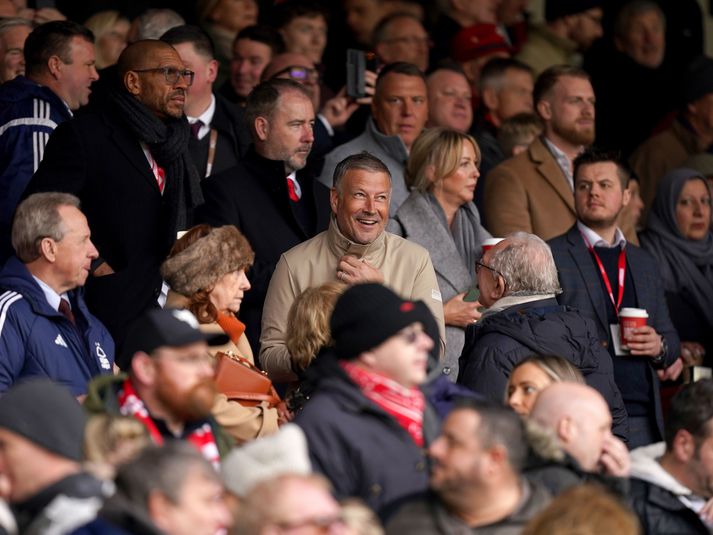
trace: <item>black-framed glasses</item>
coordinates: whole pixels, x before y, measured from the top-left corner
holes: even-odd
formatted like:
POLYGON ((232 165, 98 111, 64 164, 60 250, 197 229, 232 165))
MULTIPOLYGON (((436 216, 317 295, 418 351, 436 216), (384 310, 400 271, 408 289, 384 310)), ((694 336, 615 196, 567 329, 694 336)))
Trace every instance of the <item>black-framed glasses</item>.
POLYGON ((502 277, 504 282, 507 284, 507 280, 501 272, 483 263, 481 257, 481 260, 475 262, 475 270, 477 275, 481 269, 484 268, 502 277))
POLYGON ((159 68, 133 69, 133 72, 141 73, 152 72, 158 72, 163 73, 166 82, 170 85, 174 85, 178 82, 179 78, 183 78, 186 82, 188 86, 192 85, 195 76, 195 72, 187 69, 179 69, 172 67, 161 67, 159 68))
POLYGON ((316 69, 302 66, 289 66, 274 74, 271 78, 276 78, 287 74, 287 77, 298 82, 303 82, 307 81, 315 83, 319 82, 319 74, 316 69))

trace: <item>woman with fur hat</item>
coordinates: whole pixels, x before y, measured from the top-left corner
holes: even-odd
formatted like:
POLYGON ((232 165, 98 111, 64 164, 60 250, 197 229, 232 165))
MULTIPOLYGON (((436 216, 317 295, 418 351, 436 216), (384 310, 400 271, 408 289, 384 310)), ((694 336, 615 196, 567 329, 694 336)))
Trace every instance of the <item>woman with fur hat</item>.
POLYGON ((245 326, 234 316, 239 310, 245 292, 251 288, 245 272, 252 265, 254 254, 249 243, 236 227, 229 225, 217 228, 202 224, 192 228, 175 243, 161 269, 161 274, 171 288, 166 303, 167 307, 189 309, 197 318, 204 332, 224 332, 232 339, 228 347, 219 347, 216 351, 232 351, 254 362, 252 350, 244 334, 245 326))
MULTIPOLYGON (((239 311, 245 292, 251 288, 245 272, 252 264, 255 255, 247 240, 236 227, 229 225, 216 228, 204 224, 193 227, 175 243, 167 259, 161 267, 161 274, 170 286, 166 307, 186 308, 194 314, 204 332, 228 334, 230 341, 226 346, 214 348, 218 351, 230 351, 254 362, 253 353, 244 332, 246 326, 236 318, 235 314, 239 311)), ((211 412, 221 426, 240 443, 275 432, 278 427, 278 411, 264 402, 254 407, 245 407, 234 401, 228 401, 225 395, 219 394, 211 412)))

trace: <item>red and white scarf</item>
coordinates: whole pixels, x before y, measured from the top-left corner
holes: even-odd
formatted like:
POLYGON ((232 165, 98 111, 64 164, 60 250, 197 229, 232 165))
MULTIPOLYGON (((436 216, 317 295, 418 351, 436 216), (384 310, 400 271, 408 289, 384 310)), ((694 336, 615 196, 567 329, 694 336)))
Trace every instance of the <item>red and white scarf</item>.
MULTIPOLYGON (((133 417, 144 425, 155 444, 159 446, 163 445, 164 439, 142 400, 138 396, 129 378, 127 378, 118 393, 119 410, 123 415, 133 417)), ((220 466, 220 457, 218 448, 209 421, 205 423, 184 438, 196 447, 201 453, 217 470, 220 466)))
POLYGON ((364 396, 381 408, 396 420, 409 434, 419 447, 423 447, 424 443, 423 436, 423 415, 425 404, 425 396, 417 387, 407 388, 379 373, 367 370, 349 361, 340 361, 339 363, 349 377, 360 389, 364 396))

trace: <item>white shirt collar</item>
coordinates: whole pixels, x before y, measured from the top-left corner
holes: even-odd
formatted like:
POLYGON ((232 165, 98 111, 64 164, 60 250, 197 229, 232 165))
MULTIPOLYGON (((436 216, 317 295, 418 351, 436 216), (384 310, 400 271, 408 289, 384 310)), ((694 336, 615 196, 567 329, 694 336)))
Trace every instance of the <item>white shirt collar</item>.
POLYGON ((215 96, 211 93, 211 101, 208 107, 200 116, 196 117, 187 116, 189 124, 193 124, 198 120, 202 121, 203 124, 198 132, 198 139, 202 139, 210 130, 210 126, 215 113, 216 105, 216 101, 215 96))
POLYGON ((589 244, 594 247, 612 248, 619 247, 625 248, 626 244, 626 239, 621 230, 617 227, 615 232, 614 243, 612 244, 609 243, 593 230, 588 227, 578 220, 577 223, 577 227, 584 236, 589 244))
MULTIPOLYGON (((58 294, 48 285, 45 282, 33 275, 33 279, 37 282, 43 292, 48 303, 54 310, 58 310, 62 298, 66 299, 69 303, 69 299, 66 293, 61 294, 63 295, 58 294)), ((71 308, 71 302, 70 305, 71 308)))
POLYGON ((566 178, 571 189, 574 191, 572 168, 572 162, 566 154, 547 138, 543 137, 545 143, 550 150, 566 178))

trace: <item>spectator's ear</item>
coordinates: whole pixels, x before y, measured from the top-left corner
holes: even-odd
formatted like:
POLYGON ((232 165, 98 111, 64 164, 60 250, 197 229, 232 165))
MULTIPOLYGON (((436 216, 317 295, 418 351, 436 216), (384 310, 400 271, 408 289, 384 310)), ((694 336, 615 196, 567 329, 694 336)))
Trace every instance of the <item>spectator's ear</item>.
POLYGON ((163 529, 170 527, 170 523, 166 520, 171 514, 171 509, 175 507, 173 503, 159 490, 152 490, 148 496, 146 505, 149 516, 153 522, 158 528, 163 529))
POLYGON ((551 104, 547 99, 541 99, 536 105, 536 111, 542 120, 548 121, 552 119, 551 104))
POLYGON ((207 80, 212 83, 216 80, 218 72, 219 66, 219 62, 216 60, 212 60, 208 63, 207 76, 207 80))
POLYGON ((576 429, 573 420, 568 416, 564 416, 557 424, 556 428, 556 432, 557 436, 563 444, 567 444, 571 442, 574 438, 576 434, 576 429))
POLYGON ((60 77, 62 61, 58 56, 54 55, 49 58, 47 62, 47 66, 48 70, 52 77, 56 79, 60 77))
POLYGON ((490 87, 485 87, 482 91, 481 97, 483 102, 488 110, 496 110, 498 107, 498 97, 497 92, 494 88, 490 87))
POLYGON ((255 120, 254 125, 255 131, 257 136, 260 141, 265 142, 269 134, 269 122, 267 118, 261 116, 257 116, 255 120))
POLYGON ((155 382, 156 372, 155 368, 156 364, 155 360, 149 355, 139 350, 133 357, 131 361, 131 373, 133 378, 141 385, 153 385, 155 382))
POLYGON ((124 76, 123 82, 128 92, 134 96, 138 96, 141 92, 141 85, 140 78, 136 72, 132 71, 128 71, 124 76))
POLYGON ((697 448, 695 439, 691 433, 684 429, 680 429, 676 434, 673 442, 672 453, 677 461, 686 464, 690 461, 695 458, 697 448))

